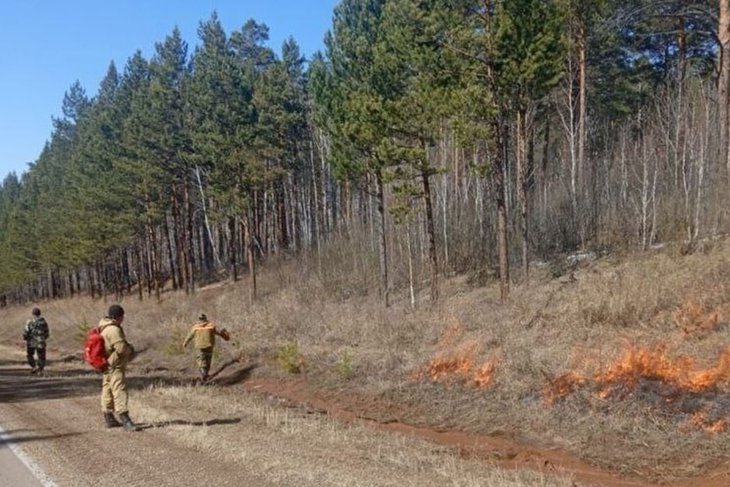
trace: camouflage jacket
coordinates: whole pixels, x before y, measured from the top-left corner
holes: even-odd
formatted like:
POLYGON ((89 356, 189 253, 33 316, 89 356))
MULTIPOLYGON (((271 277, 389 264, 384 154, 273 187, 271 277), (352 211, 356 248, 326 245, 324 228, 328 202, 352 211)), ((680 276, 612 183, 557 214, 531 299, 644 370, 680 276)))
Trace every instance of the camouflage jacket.
POLYGON ((38 317, 28 320, 26 323, 23 330, 23 339, 27 342, 29 346, 36 348, 45 348, 47 339, 49 338, 49 328, 47 323, 43 317, 38 317))

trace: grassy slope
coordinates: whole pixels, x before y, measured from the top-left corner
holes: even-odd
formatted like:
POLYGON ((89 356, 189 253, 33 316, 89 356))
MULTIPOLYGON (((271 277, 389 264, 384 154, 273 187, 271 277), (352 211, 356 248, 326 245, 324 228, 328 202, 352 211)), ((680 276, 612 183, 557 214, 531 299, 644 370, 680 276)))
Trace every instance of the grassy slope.
MULTIPOLYGON (((710 470, 730 453, 726 434, 710 434, 692 423, 693 414, 703 412, 714 421, 728 415, 728 377, 722 376, 717 387, 700 393, 680 392, 675 386, 651 378, 638 381, 635 387, 616 387, 605 399, 598 396, 599 388, 589 382, 551 405, 545 401, 546 387, 568 370, 577 370, 589 377, 613 364, 628 345, 652 348, 664 343, 669 357, 690 356, 698 363, 686 367, 709 369, 717 364, 717 358, 730 342, 730 327, 723 321, 730 318, 730 245, 722 241, 686 257, 673 248, 631 257, 607 257, 578 267, 572 277, 551 278, 546 268, 536 267, 530 283, 515 285, 510 303, 500 304, 496 282, 483 287, 473 287, 463 275, 443 282, 442 301, 434 308, 423 302, 413 311, 405 298, 386 311, 372 295, 345 297, 331 288, 344 284, 321 280, 303 264, 288 262, 268 266, 261 278, 262 299, 249 306, 246 283, 212 285, 191 296, 167 292, 161 302, 125 299, 127 336, 142 352, 135 367, 162 367, 192 375, 193 358, 178 349, 183 336, 200 311, 231 331, 235 339, 221 347, 219 362, 242 353, 263 365, 254 373, 264 375, 283 375, 274 358, 285 342, 295 341, 302 355, 306 376, 315 385, 356 391, 405 405, 396 412, 379 411, 385 419, 479 433, 503 434, 539 445, 562 447, 598 464, 660 480, 695 475, 710 470), (452 373, 438 382, 429 379, 427 363, 441 359, 442 370, 473 360, 470 377, 452 373), (486 389, 473 383, 474 372, 484 363, 495 365, 486 389), (721 318, 701 329, 714 310, 721 318)), ((52 327, 52 347, 60 354, 78 352, 77 326, 83 322, 96 322, 110 302, 81 299, 39 303, 52 327)), ((0 340, 19 343, 19 331, 31 306, 1 311, 0 340)))

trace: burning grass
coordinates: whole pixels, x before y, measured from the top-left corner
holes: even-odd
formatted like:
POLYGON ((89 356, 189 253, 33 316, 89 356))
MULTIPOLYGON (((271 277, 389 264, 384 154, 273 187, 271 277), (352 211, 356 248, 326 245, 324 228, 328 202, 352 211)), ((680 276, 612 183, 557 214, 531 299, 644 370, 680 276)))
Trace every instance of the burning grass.
POLYGON ((419 369, 412 377, 416 380, 428 380, 449 385, 459 384, 484 390, 493 384, 497 362, 497 358, 491 358, 478 365, 477 357, 481 354, 481 346, 475 340, 463 341, 464 330, 462 325, 456 323, 447 327, 437 345, 437 356, 419 369))
POLYGON ((729 419, 713 413, 712 418, 705 409, 710 402, 716 402, 720 395, 728 396, 727 387, 730 382, 730 346, 717 357, 716 365, 706 368, 698 367, 696 359, 686 356, 670 356, 665 344, 649 348, 634 346, 627 347, 615 362, 590 374, 570 370, 553 380, 549 379, 543 390, 545 404, 552 405, 581 388, 590 387, 593 393, 602 400, 622 400, 630 397, 648 402, 666 412, 691 414, 691 423, 710 433, 725 432, 729 419))
POLYGON ((714 434, 726 432, 728 429, 728 420, 723 418, 717 419, 709 419, 706 413, 702 412, 693 413, 691 420, 691 424, 696 427, 714 434))

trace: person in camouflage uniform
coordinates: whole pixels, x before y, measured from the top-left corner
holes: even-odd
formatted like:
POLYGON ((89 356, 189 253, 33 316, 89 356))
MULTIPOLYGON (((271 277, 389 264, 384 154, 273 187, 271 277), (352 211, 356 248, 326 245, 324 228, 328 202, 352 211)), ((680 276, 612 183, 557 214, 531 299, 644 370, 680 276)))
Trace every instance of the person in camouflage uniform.
POLYGON ((39 308, 35 307, 32 310, 32 318, 25 323, 22 336, 26 342, 27 360, 31 368, 31 374, 42 374, 46 363, 46 341, 49 337, 49 328, 47 323, 42 316, 39 308))
POLYGON ((210 322, 205 314, 200 314, 197 321, 194 325, 182 344, 183 350, 192 340, 194 343, 194 347, 197 351, 196 361, 202 381, 205 382, 208 380, 215 342, 215 336, 217 335, 227 341, 230 337, 228 333, 225 329, 218 330, 214 324, 210 322))
POLYGON ((128 397, 126 377, 126 369, 128 364, 134 356, 135 352, 133 347, 126 339, 122 324, 124 320, 124 309, 118 304, 111 305, 106 316, 100 321, 98 326, 103 339, 108 365, 103 373, 102 382, 101 405, 106 427, 109 428, 122 426, 127 430, 134 431, 139 430, 137 426, 130 418, 128 412, 128 397), (119 416, 121 423, 115 418, 114 413, 119 416))

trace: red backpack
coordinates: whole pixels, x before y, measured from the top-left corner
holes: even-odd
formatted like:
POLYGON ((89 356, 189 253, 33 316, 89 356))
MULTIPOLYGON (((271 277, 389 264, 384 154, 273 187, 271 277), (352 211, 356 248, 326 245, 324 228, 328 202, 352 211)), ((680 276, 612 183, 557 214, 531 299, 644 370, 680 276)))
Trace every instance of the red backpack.
POLYGON ((107 367, 108 363, 105 349, 104 340, 98 327, 94 327, 88 330, 84 345, 84 360, 94 369, 99 372, 103 372, 107 367))

